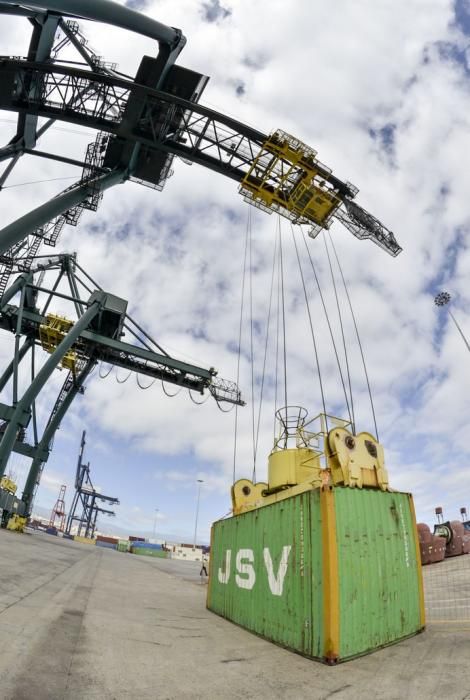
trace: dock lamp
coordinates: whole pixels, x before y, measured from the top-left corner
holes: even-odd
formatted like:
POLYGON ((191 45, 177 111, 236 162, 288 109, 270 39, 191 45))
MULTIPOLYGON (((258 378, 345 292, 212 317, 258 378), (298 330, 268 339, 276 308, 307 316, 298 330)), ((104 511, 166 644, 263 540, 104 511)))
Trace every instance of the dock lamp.
POLYGON ((197 502, 196 509, 195 522, 194 539, 194 543, 193 548, 196 549, 197 533, 198 520, 200 499, 201 485, 204 481, 201 479, 197 479, 198 486, 197 495, 197 502))
MULTIPOLYGON (((451 300, 451 295, 447 292, 443 291, 438 294, 437 295, 434 300, 435 306, 442 307, 448 305, 451 300)), ((452 313, 450 309, 447 310, 461 336, 468 350, 470 351, 470 345, 456 319, 452 313)))

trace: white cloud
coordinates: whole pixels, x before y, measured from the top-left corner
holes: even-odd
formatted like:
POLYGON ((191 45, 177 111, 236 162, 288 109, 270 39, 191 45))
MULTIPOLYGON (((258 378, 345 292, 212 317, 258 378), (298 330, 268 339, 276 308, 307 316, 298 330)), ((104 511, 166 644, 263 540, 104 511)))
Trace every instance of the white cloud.
MULTIPOLYGON (((324 3, 258 1, 249 7, 239 0, 230 3, 231 14, 215 23, 204 22, 200 2, 162 0, 146 4, 145 12, 165 23, 182 28, 189 41, 178 62, 212 76, 201 101, 267 132, 280 126, 318 149, 320 159, 361 189, 358 200, 395 232, 405 251, 394 260, 370 242, 359 242, 337 224, 331 229, 346 275, 363 343, 392 484, 415 492, 419 517, 431 520, 433 503, 445 505, 455 514, 467 486, 466 465, 470 452, 465 435, 470 404, 466 372, 467 352, 451 323, 438 332, 440 315, 431 302, 437 283, 453 292, 457 316, 470 334, 470 310, 467 279, 470 272, 469 217, 465 152, 470 139, 470 82, 464 66, 439 51, 438 42, 452 42, 462 50, 466 41, 453 22, 452 1, 423 5, 421 1, 337 3, 334 12, 324 3), (382 149, 379 132, 394 125, 389 152, 382 149), (240 98, 234 89, 241 81, 246 89, 240 98)), ((107 192, 98 214, 84 213, 79 229, 64 228, 60 250, 77 250, 81 265, 106 289, 129 300, 130 311, 161 344, 182 359, 217 368, 224 378, 235 379, 241 280, 247 211, 232 180, 175 160, 175 173, 161 194, 129 183, 107 192)), ((159 384, 142 393, 133 379, 117 385, 114 372, 104 381, 91 377, 88 390, 63 429, 75 441, 85 418, 109 435, 127 439, 133 450, 170 456, 195 454, 208 492, 219 495, 232 479, 234 414, 221 414, 213 402, 195 407, 185 391, 173 399, 166 398, 159 384)), ((306 406, 312 415, 322 409, 312 347, 289 226, 283 224, 286 277, 288 400, 306 406)), ((257 378, 261 370, 276 218, 253 212, 253 310, 261 330, 254 339, 257 378)), ((327 327, 306 257, 302 252, 328 407, 344 412, 344 400, 327 327)), ((156 43, 131 35, 123 42, 121 32, 83 23, 92 45, 126 72, 134 75, 142 54, 156 55, 156 43)), ((343 306, 359 429, 372 429, 371 415, 351 318, 343 306)), ((70 181, 9 189, 1 194, 8 221, 52 194, 70 181)), ((266 457, 272 444, 275 356, 272 338, 268 358, 269 379, 261 424, 257 464, 260 478, 265 477, 266 457)), ((237 476, 250 475, 253 468, 250 406, 239 411, 237 476)), ((24 158, 15 175, 15 182, 71 175, 71 167, 39 160, 24 158)), ((309 242, 343 357, 329 272, 321 238, 309 242)), ((39 144, 81 158, 88 140, 79 134, 52 130, 39 144)), ((250 396, 249 334, 245 326, 240 381, 246 399, 250 396)), ((20 29, 2 31, 4 53, 19 53, 20 29)), ((185 467, 166 471, 167 482, 182 486, 187 473, 185 467)), ((64 374, 42 398, 44 415, 64 374)), ((1 342, 2 363, 12 351, 1 342)))

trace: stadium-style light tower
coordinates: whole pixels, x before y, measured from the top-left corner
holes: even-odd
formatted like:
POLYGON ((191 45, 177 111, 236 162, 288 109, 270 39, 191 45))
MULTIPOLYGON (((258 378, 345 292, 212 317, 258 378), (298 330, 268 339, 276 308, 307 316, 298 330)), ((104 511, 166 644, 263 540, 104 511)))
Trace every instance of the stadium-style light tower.
MULTIPOLYGON (((447 292, 443 291, 438 294, 437 295, 434 300, 436 306, 441 307, 447 306, 451 300, 451 295, 447 292)), ((470 353, 470 345, 465 336, 461 328, 456 319, 452 313, 449 307, 448 312, 460 334, 467 348, 470 353)))

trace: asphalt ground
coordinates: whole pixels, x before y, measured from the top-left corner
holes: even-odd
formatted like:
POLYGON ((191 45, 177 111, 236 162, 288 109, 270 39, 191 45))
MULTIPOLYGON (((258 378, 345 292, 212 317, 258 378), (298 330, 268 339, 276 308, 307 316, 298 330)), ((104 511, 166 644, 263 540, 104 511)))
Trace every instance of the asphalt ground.
POLYGON ((398 699, 426 699, 470 700, 470 623, 441 607, 442 589, 457 577, 459 588, 445 594, 465 603, 470 597, 470 576, 462 575, 458 566, 469 567, 470 555, 425 568, 425 582, 430 602, 430 623, 424 633, 382 650, 331 668, 273 645, 205 610, 206 586, 200 582, 198 562, 171 561, 126 554, 41 534, 21 535, 0 530, 0 700, 162 700, 259 698, 264 699, 398 699), (439 574, 441 595, 432 593, 430 579, 439 574))

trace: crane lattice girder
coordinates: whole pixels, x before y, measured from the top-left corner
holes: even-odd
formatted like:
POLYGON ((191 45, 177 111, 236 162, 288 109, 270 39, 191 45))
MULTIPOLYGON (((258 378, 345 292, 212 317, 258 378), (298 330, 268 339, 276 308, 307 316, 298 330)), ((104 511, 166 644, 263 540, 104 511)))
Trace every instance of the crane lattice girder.
MULTIPOLYGON (((161 187, 169 172, 170 160, 174 155, 209 168, 241 183, 240 191, 249 202, 269 212, 277 211, 295 223, 313 223, 312 236, 317 235, 319 228, 327 228, 332 217, 336 217, 359 239, 369 238, 395 257, 401 250, 392 232, 352 200, 357 193, 357 189, 333 176, 330 170, 316 159, 316 152, 292 137, 279 131, 269 136, 215 111, 179 97, 116 77, 73 68, 2 57, 0 61, 0 109, 22 112, 52 119, 59 119, 108 132, 114 136, 109 142, 103 163, 109 170, 121 167, 127 143, 138 143, 147 148, 147 154, 166 153, 167 163, 158 162, 158 169, 163 175, 155 184, 161 187), (129 124, 125 114, 131 104, 141 116, 129 124)), ((128 174, 139 177, 138 170, 128 174)))
MULTIPOLYGON (((98 334, 88 330, 81 332, 79 339, 71 348, 79 360, 92 357, 97 361, 101 361, 141 374, 202 393, 207 389, 217 401, 223 401, 243 405, 238 388, 235 383, 217 378, 215 370, 201 368, 158 353, 98 334)), ((21 333, 33 335, 38 343, 42 345, 41 338, 41 328, 47 327, 47 317, 28 309, 23 309, 21 316, 21 333)), ((6 304, 0 316, 0 328, 11 331, 16 329, 19 310, 16 306, 6 304)))

